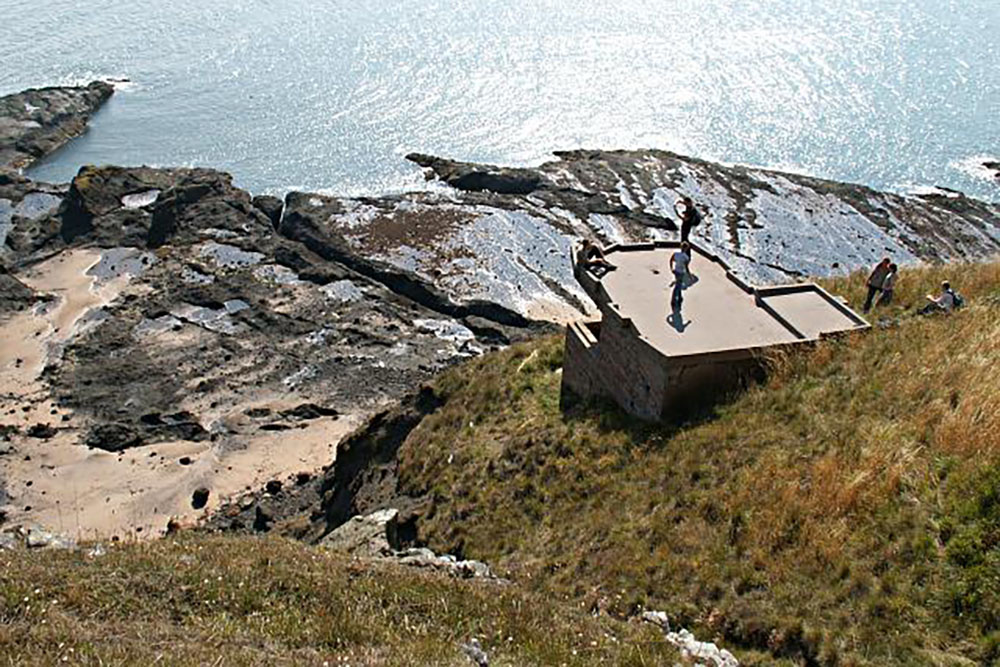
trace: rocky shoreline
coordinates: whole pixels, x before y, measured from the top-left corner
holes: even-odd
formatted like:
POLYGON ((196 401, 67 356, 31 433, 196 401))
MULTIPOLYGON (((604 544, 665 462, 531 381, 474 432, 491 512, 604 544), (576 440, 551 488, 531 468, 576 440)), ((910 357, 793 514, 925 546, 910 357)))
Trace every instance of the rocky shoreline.
POLYGON ((218 170, 104 166, 83 168, 69 185, 38 183, 16 171, 83 131, 89 118, 113 92, 107 83, 35 90, 0 98, 0 318, 5 343, 0 364, 0 502, 9 524, 32 523, 77 535, 159 534, 172 523, 198 521, 233 499, 228 516, 251 528, 257 522, 262 494, 309 484, 337 453, 336 445, 367 418, 416 390, 447 365, 540 333, 594 308, 571 277, 568 244, 582 235, 607 243, 673 238, 672 205, 679 193, 692 195, 707 217, 694 236, 755 283, 854 270, 890 253, 897 261, 975 260, 1000 253, 1000 206, 943 190, 918 198, 764 169, 720 165, 659 151, 570 151, 539 167, 511 169, 415 154, 407 157, 447 187, 396 196, 353 199, 293 191, 283 198, 251 195, 218 170))

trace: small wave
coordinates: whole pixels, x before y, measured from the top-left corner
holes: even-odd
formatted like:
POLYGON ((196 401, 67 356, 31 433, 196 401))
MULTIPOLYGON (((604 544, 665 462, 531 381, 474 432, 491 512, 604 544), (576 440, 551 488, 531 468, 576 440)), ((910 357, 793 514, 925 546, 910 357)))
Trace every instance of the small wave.
POLYGON ((996 163, 1000 163, 1000 157, 995 155, 983 154, 978 154, 950 162, 949 167, 975 179, 993 182, 997 182, 997 171, 986 167, 985 163, 991 162, 996 163))
POLYGON ((67 87, 78 86, 85 86, 95 81, 100 81, 111 84, 115 88, 116 92, 132 92, 142 89, 142 85, 138 82, 134 81, 129 77, 119 74, 114 75, 97 73, 88 69, 88 71, 64 75, 55 81, 54 85, 67 87))
POLYGON ((931 186, 924 184, 902 183, 892 185, 891 190, 909 196, 924 196, 933 195, 954 198, 961 196, 959 192, 935 186, 931 186))
POLYGON ((822 174, 811 168, 796 162, 778 161, 765 168, 765 169, 812 178, 820 179, 825 178, 822 174))

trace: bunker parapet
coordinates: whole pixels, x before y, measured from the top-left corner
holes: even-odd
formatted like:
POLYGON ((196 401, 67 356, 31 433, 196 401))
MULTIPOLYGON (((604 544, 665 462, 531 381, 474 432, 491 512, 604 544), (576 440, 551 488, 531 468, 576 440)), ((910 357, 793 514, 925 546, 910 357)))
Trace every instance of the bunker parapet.
POLYGON ((615 269, 599 277, 572 252, 574 275, 601 312, 601 320, 572 322, 567 328, 562 389, 582 397, 605 397, 614 400, 629 413, 647 420, 674 419, 692 408, 712 402, 744 386, 749 379, 762 376, 765 351, 815 342, 824 337, 868 329, 870 325, 842 301, 812 283, 753 288, 738 278, 720 258, 692 244, 691 280, 684 292, 683 307, 674 310, 670 304, 673 276, 668 261, 680 244, 674 241, 610 246, 603 252, 615 269))

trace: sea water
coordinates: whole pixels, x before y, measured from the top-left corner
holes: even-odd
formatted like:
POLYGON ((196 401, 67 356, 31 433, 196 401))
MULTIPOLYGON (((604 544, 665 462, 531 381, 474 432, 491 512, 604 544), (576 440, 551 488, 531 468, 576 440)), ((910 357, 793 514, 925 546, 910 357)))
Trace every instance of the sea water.
POLYGON ((655 147, 718 161, 762 165, 901 191, 937 184, 1000 201, 1000 187, 978 164, 1000 153, 1000 1, 991 0, 507 0, 0 0, 0 93, 107 77, 128 78, 82 138, 37 165, 30 174, 39 179, 66 181, 84 164, 200 165, 226 170, 254 193, 307 189, 342 194, 375 194, 421 187, 421 172, 402 158, 411 151, 504 164, 538 164, 558 149, 655 147))

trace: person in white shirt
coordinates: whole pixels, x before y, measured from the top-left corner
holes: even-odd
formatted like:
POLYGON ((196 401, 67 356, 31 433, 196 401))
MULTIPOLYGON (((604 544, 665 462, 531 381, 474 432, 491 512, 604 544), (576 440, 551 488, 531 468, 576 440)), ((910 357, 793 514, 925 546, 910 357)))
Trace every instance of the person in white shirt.
POLYGON ((898 267, 895 263, 891 263, 889 268, 889 272, 885 277, 882 284, 882 292, 876 304, 878 306, 886 306, 892 303, 894 288, 898 273, 898 267))
POLYGON ((691 260, 691 247, 689 243, 683 241, 679 250, 672 255, 670 259, 670 267, 674 277, 673 290, 671 300, 671 305, 678 308, 682 305, 683 297, 682 292, 686 285, 689 275, 689 268, 691 260))
POLYGON ((949 281, 944 281, 941 286, 942 290, 941 294, 937 298, 930 294, 926 295, 928 302, 926 306, 920 310, 920 314, 928 314, 936 312, 950 312, 954 309, 956 304, 955 293, 951 287, 949 281))

